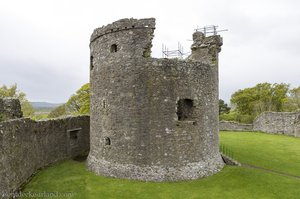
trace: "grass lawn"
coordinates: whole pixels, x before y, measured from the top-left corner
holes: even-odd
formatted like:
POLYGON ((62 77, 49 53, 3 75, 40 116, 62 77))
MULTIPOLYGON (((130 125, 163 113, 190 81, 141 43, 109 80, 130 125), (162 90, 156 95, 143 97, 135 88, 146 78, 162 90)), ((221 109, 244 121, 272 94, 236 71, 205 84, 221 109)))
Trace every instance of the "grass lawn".
MULTIPOLYGON (((94 175, 93 173, 86 171, 84 162, 78 162, 70 160, 57 164, 38 173, 25 188, 24 192, 70 192, 74 193, 73 198, 144 198, 191 198, 208 199, 212 198, 231 199, 246 199, 250 198, 257 199, 269 199, 273 198, 284 199, 300 198, 300 180, 293 178, 255 169, 227 166, 220 172, 210 177, 202 179, 184 182, 166 183, 143 182, 109 178, 94 175)), ((226 132, 221 134, 221 143, 225 145, 233 151, 235 156, 240 162, 297 175, 299 175, 300 145, 300 139, 289 137, 256 133, 236 133, 226 132)))
POLYGON ((243 132, 245 133, 229 132, 222 132, 220 135, 220 143, 224 145, 232 151, 235 159, 242 163, 253 165, 265 168, 294 175, 300 176, 300 139, 298 138, 281 135, 275 135, 263 133, 243 132))

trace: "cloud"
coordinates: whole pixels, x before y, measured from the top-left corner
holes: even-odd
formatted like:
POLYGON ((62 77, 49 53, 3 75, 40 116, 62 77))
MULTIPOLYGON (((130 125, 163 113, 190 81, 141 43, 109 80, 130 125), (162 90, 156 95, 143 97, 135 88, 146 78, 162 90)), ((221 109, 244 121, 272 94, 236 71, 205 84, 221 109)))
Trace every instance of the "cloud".
POLYGON ((190 51, 191 37, 193 30, 198 26, 213 24, 230 30, 223 33, 224 43, 220 57, 220 97, 228 102, 232 93, 239 89, 252 86, 260 82, 281 82, 290 83, 294 86, 300 86, 299 77, 300 69, 298 65, 299 61, 300 45, 299 35, 300 31, 300 3, 295 0, 265 0, 237 1, 239 0, 220 1, 188 0, 183 2, 169 1, 139 1, 135 0, 121 1, 103 1, 89 0, 85 1, 53 0, 31 0, 23 1, 12 0, 3 2, 0 8, 0 72, 0 84, 9 84, 17 82, 20 88, 27 93, 30 100, 37 100, 59 102, 63 102, 84 83, 89 81, 89 39, 93 29, 122 18, 129 17, 141 18, 150 17, 156 17, 157 21, 153 50, 153 56, 161 57, 161 43, 167 44, 171 48, 176 48, 178 40, 183 46, 186 52, 190 51))

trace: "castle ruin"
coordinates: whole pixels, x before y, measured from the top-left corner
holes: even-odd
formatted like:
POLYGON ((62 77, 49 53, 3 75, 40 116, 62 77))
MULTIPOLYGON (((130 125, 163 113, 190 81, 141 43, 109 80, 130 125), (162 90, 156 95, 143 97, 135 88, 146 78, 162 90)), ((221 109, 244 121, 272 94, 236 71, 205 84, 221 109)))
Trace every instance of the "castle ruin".
POLYGON ((282 134, 296 137, 300 137, 300 111, 296 111, 298 112, 265 112, 256 117, 256 118, 253 123, 253 130, 256 131, 267 132, 265 133, 282 134))
POLYGON ((90 153, 87 161, 88 169, 98 174, 121 178, 135 179, 147 181, 173 181, 194 179, 211 175, 221 170, 224 164, 219 152, 218 139, 218 57, 222 44, 222 38, 217 35, 206 37, 202 32, 194 32, 193 37, 192 53, 186 60, 172 59, 161 59, 151 58, 151 51, 153 35, 155 28, 155 18, 147 19, 123 19, 103 27, 95 29, 91 37, 90 44, 91 56, 90 61, 91 104, 90 153))
POLYGON ((60 161, 86 155, 89 150, 89 131, 90 123, 89 116, 81 116, 60 118, 41 121, 35 121, 29 118, 22 118, 22 113, 20 103, 18 99, 7 98, 3 99, 0 98, 0 115, 3 115, 2 120, 0 122, 0 198, 4 199, 15 198, 14 193, 18 192, 30 179, 40 169, 60 161))
POLYGON ((10 119, 14 119, 21 118, 23 115, 21 108, 21 105, 19 100, 12 98, 0 98, 0 122, 6 120, 10 119))

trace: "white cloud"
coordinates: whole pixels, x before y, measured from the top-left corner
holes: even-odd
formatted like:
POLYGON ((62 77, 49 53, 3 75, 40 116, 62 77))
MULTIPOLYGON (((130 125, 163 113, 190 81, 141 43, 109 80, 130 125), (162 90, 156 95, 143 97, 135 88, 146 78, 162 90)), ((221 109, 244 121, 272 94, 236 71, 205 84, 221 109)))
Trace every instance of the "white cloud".
POLYGON ((190 41, 193 30, 198 25, 216 24, 223 28, 229 28, 228 32, 223 32, 224 44, 220 57, 220 97, 228 101, 232 93, 238 89, 255 85, 260 82, 283 82, 290 83, 294 86, 300 86, 299 75, 300 31, 300 2, 295 0, 262 0, 240 1, 236 0, 222 1, 215 0, 207 1, 201 0, 173 1, 169 0, 163 1, 156 0, 152 1, 131 0, 127 1, 67 0, 24 0, 1 1, 0 14, 0 72, 0 84, 7 84, 18 83, 20 88, 26 92, 30 100, 38 100, 58 102, 66 101, 71 94, 84 83, 89 81, 89 38, 94 28, 110 23, 121 18, 130 17, 140 18, 153 17, 157 18, 157 27, 154 40, 153 55, 157 57, 161 55, 161 44, 165 43, 171 48, 176 46, 179 40, 184 47, 185 51, 189 51, 190 41))

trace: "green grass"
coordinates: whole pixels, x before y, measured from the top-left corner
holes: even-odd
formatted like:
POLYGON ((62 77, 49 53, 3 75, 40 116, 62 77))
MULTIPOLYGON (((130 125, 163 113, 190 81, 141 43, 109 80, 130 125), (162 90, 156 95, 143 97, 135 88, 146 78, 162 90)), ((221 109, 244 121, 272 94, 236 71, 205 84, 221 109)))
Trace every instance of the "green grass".
POLYGON ((221 145, 224 145, 232 151, 233 151, 235 159, 242 163, 253 165, 261 167, 268 169, 295 175, 300 176, 300 139, 298 138, 281 135, 275 135, 263 133, 245 132, 222 132, 220 135, 220 141, 221 145))
MULTIPOLYGON (((102 177, 85 170, 85 163, 70 160, 57 164, 38 173, 25 188, 24 192, 70 192, 74 193, 73 198, 140 198, 144 199, 151 198, 185 198, 210 199, 214 198, 229 199, 269 199, 273 198, 284 199, 300 198, 300 180, 264 171, 240 167, 227 166, 220 172, 210 177, 202 179, 190 181, 170 183, 167 182, 159 183, 134 181, 102 177)), ((246 163, 269 168, 276 170, 294 174, 298 174, 295 162, 299 161, 299 157, 294 157, 294 155, 299 154, 300 143, 300 139, 282 136, 271 135, 267 135, 259 133, 235 133, 227 132, 221 134, 221 143, 232 150, 239 161, 246 163), (284 162, 277 165, 274 158, 284 162), (293 158, 285 157, 291 155, 293 158)))

